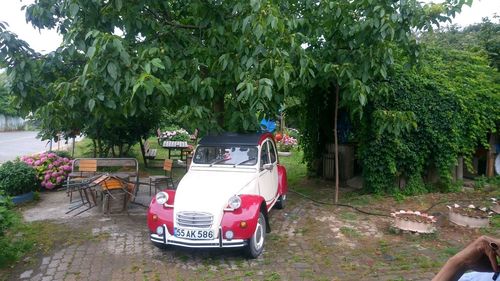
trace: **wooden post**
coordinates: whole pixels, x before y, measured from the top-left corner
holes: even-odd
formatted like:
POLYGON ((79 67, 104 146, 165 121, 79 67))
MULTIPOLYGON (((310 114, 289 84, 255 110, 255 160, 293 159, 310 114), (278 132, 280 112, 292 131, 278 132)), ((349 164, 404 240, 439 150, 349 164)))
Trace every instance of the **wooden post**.
POLYGON ((340 85, 336 84, 335 89, 335 96, 334 125, 334 132, 335 154, 335 203, 338 203, 339 183, 339 158, 338 137, 337 125, 338 117, 338 113, 339 91, 339 86, 340 85))
POLYGON ((489 142, 489 148, 487 153, 486 166, 486 176, 489 177, 493 177, 494 175, 495 155, 494 150, 495 152, 495 136, 492 132, 490 135, 489 142))

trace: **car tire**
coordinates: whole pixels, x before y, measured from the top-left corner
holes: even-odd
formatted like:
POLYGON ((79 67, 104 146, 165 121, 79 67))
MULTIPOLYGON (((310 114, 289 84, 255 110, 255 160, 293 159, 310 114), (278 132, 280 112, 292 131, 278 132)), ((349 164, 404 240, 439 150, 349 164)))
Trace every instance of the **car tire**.
POLYGON ((287 198, 286 194, 281 194, 283 195, 280 195, 277 201, 275 206, 276 206, 277 209, 284 209, 285 207, 286 200, 287 198))
POLYGON ((263 251, 265 242, 266 230, 266 221, 264 216, 262 212, 260 212, 256 227, 254 233, 253 233, 251 238, 248 240, 248 244, 245 249, 246 253, 249 258, 254 259, 258 257, 263 251))

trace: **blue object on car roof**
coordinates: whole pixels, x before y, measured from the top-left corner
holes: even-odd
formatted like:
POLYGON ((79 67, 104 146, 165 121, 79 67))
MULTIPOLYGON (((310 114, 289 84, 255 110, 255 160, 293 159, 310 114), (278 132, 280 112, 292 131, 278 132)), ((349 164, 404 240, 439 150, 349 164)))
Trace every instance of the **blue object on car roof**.
POLYGON ((268 132, 273 133, 276 128, 276 124, 274 120, 267 119, 263 118, 260 123, 261 127, 261 130, 265 132, 268 132))

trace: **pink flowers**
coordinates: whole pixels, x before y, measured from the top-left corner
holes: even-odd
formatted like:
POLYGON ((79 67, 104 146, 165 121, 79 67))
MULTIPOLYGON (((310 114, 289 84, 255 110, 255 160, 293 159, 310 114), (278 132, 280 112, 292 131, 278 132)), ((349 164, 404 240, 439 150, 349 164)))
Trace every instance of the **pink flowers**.
POLYGON ((37 173, 37 177, 41 182, 41 186, 47 189, 52 189, 62 184, 67 177, 71 170, 71 166, 72 164, 71 160, 65 157, 60 157, 56 154, 51 152, 49 153, 45 152, 37 155, 29 156, 22 156, 20 160, 33 167, 37 173))
POLYGON ((293 137, 286 135, 284 135, 280 141, 278 143, 278 150, 281 151, 287 152, 291 150, 298 145, 298 140, 293 137))

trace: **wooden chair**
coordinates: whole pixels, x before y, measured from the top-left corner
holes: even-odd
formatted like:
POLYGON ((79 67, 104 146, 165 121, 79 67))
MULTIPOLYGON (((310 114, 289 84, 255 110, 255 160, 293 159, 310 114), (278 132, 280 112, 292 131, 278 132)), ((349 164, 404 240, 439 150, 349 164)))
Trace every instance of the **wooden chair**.
POLYGON ((146 140, 145 139, 144 146, 144 156, 148 159, 152 159, 156 158, 157 153, 157 149, 152 149, 150 146, 149 142, 146 140))
POLYGON ((167 184, 167 188, 172 187, 170 188, 175 189, 175 186, 173 180, 172 172, 173 164, 173 160, 169 159, 165 159, 164 162, 163 166, 164 174, 163 176, 159 175, 151 176, 149 178, 149 193, 151 196, 151 190, 153 186, 155 190, 155 193, 160 189, 159 186, 162 182, 167 184))
MULTIPOLYGON (((97 171, 97 159, 80 159, 78 165, 78 171, 71 173, 69 178, 72 179, 67 181, 67 192, 70 197, 70 202, 72 202, 72 196, 74 191, 77 191, 73 187, 84 180, 91 176, 96 175, 97 171)), ((75 165, 74 161, 72 165, 75 165)))

